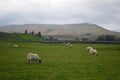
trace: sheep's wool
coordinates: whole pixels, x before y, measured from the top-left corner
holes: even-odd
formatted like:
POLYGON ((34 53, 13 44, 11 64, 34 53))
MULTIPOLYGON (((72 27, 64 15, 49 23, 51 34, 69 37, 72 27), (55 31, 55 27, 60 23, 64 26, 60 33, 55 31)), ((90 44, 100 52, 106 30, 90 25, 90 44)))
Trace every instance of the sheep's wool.
POLYGON ((41 62, 41 58, 36 54, 32 53, 29 53, 27 57, 28 61, 28 63, 31 61, 35 62, 33 61, 37 61, 41 62))

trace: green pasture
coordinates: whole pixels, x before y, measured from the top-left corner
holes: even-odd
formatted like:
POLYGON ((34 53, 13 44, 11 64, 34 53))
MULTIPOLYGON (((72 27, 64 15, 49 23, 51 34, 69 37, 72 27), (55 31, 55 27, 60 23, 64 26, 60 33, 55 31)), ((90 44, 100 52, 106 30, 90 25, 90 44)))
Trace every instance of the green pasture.
POLYGON ((73 44, 73 48, 69 48, 68 46, 61 44, 43 44, 35 42, 36 43, 31 43, 27 42, 27 43, 9 43, 8 45, 8 42, 0 42, 0 80, 120 80, 120 45, 110 44, 73 44), (29 52, 37 53, 42 59, 42 63, 41 64, 32 62, 29 64, 27 64, 27 60, 26 57, 29 52), (97 50, 99 54, 99 56, 91 55, 86 51, 86 47, 88 46, 91 46, 97 50), (17 48, 13 47, 14 44, 18 45, 18 47, 17 48))

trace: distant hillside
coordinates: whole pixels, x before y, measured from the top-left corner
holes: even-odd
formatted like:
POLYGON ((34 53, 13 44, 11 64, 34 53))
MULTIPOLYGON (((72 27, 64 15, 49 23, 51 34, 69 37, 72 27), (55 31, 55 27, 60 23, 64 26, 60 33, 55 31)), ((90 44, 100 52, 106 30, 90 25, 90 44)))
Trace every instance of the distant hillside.
POLYGON ((8 42, 15 41, 41 41, 43 39, 41 38, 40 38, 31 34, 27 34, 19 33, 10 33, 0 32, 0 41, 10 41, 8 42))
POLYGON ((9 32, 19 32, 24 33, 26 28, 28 31, 29 32, 33 31, 35 32, 39 32, 39 30, 42 34, 43 35, 48 35, 53 36, 59 38, 64 38, 62 39, 68 38, 72 38, 84 36, 88 36, 89 33, 91 36, 105 35, 107 34, 119 36, 120 34, 120 33, 107 30, 95 24, 85 23, 81 23, 83 24, 70 24, 60 25, 56 25, 50 24, 52 25, 48 24, 33 24, 17 25, 12 25, 2 26, 0 27, 0 31, 9 32))

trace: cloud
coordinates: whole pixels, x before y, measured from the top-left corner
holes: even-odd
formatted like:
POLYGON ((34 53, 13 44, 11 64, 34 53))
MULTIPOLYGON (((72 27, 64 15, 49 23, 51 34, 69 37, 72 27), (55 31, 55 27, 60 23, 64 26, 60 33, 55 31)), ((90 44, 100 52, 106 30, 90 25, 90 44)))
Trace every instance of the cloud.
POLYGON ((94 23, 103 26, 103 27, 108 29, 111 30, 119 31, 120 33, 120 30, 118 26, 120 25, 119 20, 120 22, 120 8, 119 10, 120 4, 120 0, 0 0, 0 25, 13 24, 19 24, 34 23, 59 24, 77 23, 87 22, 90 23, 94 23))

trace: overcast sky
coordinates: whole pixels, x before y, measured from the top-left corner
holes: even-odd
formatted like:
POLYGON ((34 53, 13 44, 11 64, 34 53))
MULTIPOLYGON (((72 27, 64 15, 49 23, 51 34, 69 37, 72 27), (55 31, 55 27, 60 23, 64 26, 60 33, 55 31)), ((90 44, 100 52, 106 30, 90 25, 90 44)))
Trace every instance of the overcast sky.
POLYGON ((81 23, 91 23, 96 24, 110 30, 116 31, 120 32, 120 0, 0 0, 0 25, 20 24, 57 24, 64 24, 81 23))

